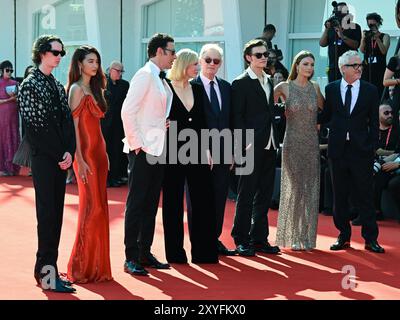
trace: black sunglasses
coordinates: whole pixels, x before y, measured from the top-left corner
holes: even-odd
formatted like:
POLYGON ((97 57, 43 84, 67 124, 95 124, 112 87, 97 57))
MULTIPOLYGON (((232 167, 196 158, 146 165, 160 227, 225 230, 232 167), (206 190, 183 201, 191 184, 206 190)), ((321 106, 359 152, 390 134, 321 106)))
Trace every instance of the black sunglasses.
POLYGON ((254 56, 258 59, 260 59, 264 56, 266 59, 269 55, 269 52, 267 51, 263 53, 259 53, 251 54, 254 56))
POLYGON ((4 69, 6 73, 12 73, 15 71, 12 69, 11 69, 8 68, 4 69))
POLYGON ((347 64, 344 66, 348 67, 352 67, 353 69, 357 70, 363 67, 363 65, 361 64, 347 64))
POLYGON ((391 115, 394 113, 391 111, 386 111, 383 113, 386 117, 387 115, 391 115))
POLYGON ((222 62, 221 61, 220 59, 213 59, 209 57, 205 58, 204 60, 207 64, 211 64, 212 62, 216 65, 218 65, 222 62))
POLYGON ((176 50, 168 49, 169 48, 165 48, 162 50, 171 52, 171 55, 175 55, 176 54, 176 50))
POLYGON ((64 57, 66 55, 66 51, 64 50, 60 51, 56 50, 51 50, 47 51, 50 52, 56 57, 60 55, 62 56, 60 57, 64 57))

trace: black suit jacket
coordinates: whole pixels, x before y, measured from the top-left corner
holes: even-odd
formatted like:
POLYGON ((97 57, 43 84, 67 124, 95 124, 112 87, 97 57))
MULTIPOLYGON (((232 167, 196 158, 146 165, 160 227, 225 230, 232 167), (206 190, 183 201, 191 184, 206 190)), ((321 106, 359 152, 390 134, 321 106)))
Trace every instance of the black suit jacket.
POLYGON ((376 151, 378 147, 379 133, 379 99, 377 87, 360 79, 360 90, 357 102, 351 114, 345 109, 340 90, 341 80, 339 80, 326 85, 326 99, 324 109, 319 116, 319 123, 325 123, 330 122, 330 128, 328 146, 328 156, 331 158, 340 158, 343 154, 348 132, 350 136, 350 144, 355 156, 360 157, 374 157, 376 151))
POLYGON ((226 81, 217 77, 218 86, 220 90, 222 103, 221 111, 218 115, 212 110, 211 103, 205 90, 204 85, 199 75, 198 77, 191 82, 196 83, 203 87, 204 95, 204 108, 207 124, 209 129, 217 129, 221 131, 225 129, 232 129, 231 120, 231 85, 226 81))
POLYGON ((246 129, 254 129, 255 135, 255 139, 254 144, 255 148, 265 148, 267 145, 270 138, 271 130, 271 126, 273 126, 274 138, 276 143, 278 143, 278 131, 274 121, 275 116, 274 111, 274 104, 273 85, 271 79, 268 80, 271 91, 270 96, 268 100, 259 80, 257 79, 252 79, 246 71, 232 83, 232 108, 233 124, 235 129, 242 129, 242 148, 246 148, 246 129))

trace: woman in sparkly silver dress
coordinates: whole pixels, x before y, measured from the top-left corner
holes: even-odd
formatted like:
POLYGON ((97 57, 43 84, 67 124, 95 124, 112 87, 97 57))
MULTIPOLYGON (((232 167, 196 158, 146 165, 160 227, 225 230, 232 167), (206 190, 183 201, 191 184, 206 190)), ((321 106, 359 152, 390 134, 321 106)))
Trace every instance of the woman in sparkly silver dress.
POLYGON ((281 190, 276 244, 283 247, 290 247, 294 250, 313 250, 316 246, 317 225, 319 204, 320 175, 319 148, 317 121, 318 108, 323 108, 324 100, 318 84, 311 82, 314 71, 315 58, 311 52, 301 51, 294 59, 290 75, 288 81, 280 83, 275 89, 275 101, 282 97, 286 102, 286 130, 282 153, 282 167, 281 190))

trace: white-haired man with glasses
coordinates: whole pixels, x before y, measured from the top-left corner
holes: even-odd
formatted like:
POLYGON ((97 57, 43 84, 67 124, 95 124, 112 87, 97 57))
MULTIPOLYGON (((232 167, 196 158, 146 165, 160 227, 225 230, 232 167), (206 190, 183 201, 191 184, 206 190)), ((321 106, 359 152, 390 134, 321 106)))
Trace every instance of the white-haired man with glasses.
POLYGON ((334 194, 334 222, 336 227, 340 232, 338 239, 331 247, 332 251, 343 250, 350 247, 351 231, 348 198, 351 191, 359 209, 362 228, 362 235, 365 240, 365 249, 377 253, 384 253, 384 249, 377 243, 378 229, 373 200, 373 165, 375 153, 378 148, 379 128, 379 99, 377 87, 361 79, 362 71, 362 63, 357 51, 348 51, 339 58, 339 65, 343 78, 329 84, 326 88, 326 104, 320 118, 321 122, 330 122, 330 132, 328 146, 328 156, 330 161, 332 181, 334 194))

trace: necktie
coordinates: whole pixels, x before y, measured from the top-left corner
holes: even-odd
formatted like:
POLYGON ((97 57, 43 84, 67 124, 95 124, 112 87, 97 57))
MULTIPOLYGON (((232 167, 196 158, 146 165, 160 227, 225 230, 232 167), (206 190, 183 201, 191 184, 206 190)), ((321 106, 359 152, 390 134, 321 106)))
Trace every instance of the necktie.
POLYGON ((211 105, 213 112, 217 115, 219 115, 220 111, 221 111, 217 94, 214 87, 214 81, 211 81, 210 84, 210 99, 211 105))
POLYGON ((351 109, 352 95, 351 88, 352 90, 352 85, 348 85, 347 88, 347 90, 345 98, 345 107, 349 115, 351 114, 351 109))
POLYGON ((162 71, 161 70, 159 76, 161 80, 167 79, 166 78, 166 72, 162 71))

